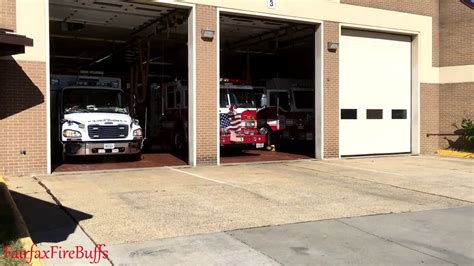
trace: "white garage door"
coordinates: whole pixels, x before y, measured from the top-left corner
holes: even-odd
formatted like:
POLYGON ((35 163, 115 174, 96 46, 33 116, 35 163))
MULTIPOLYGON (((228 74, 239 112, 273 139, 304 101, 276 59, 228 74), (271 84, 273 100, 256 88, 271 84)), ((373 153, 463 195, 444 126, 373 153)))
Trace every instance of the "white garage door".
POLYGON ((340 155, 386 154, 388 153, 405 153, 411 151, 411 37, 379 33, 350 30, 343 30, 340 43, 340 155))

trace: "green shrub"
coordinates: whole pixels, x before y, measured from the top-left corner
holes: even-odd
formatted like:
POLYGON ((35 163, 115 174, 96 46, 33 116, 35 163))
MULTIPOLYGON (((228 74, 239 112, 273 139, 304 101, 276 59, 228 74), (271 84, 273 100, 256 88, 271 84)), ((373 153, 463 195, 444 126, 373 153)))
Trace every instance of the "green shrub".
POLYGON ((465 139, 469 142, 474 143, 474 124, 472 120, 470 119, 463 119, 461 124, 461 128, 462 126, 464 132, 463 134, 465 139))

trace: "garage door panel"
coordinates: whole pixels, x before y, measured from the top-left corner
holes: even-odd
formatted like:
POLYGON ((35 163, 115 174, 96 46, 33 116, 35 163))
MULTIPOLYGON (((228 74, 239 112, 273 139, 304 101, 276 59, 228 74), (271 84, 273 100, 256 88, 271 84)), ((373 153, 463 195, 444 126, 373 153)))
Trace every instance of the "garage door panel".
POLYGON ((340 126, 340 155, 352 155, 398 153, 411 152, 411 123, 410 119, 411 91, 411 48, 410 37, 385 34, 371 33, 348 30, 344 30, 340 41, 341 45, 340 54, 340 109, 357 109, 357 119, 344 119, 341 115, 340 126), (405 119, 392 119, 392 110, 405 110, 405 119), (367 119, 367 109, 375 109, 378 119, 367 119), (379 117, 381 109, 383 115, 379 117))

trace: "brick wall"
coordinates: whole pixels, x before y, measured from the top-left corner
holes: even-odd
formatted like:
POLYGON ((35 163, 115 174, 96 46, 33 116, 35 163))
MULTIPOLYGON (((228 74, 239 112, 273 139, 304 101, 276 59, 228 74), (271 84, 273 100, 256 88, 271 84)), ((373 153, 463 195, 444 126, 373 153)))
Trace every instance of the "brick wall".
POLYGON ((0 28, 4 28, 14 30, 16 29, 16 0, 0 0, 0 28))
POLYGON ((439 136, 427 136, 427 134, 435 134, 439 133, 439 107, 440 103, 439 94, 439 84, 421 84, 420 93, 420 135, 420 146, 422 154, 434 154, 439 147, 439 136))
POLYGON ((0 174, 12 176, 13 175, 45 174, 47 169, 47 142, 46 119, 45 89, 46 85, 45 70, 45 63, 8 60, 0 60, 0 132, 0 146, 3 150, 0 154, 0 174), (22 150, 26 151, 25 155, 20 154, 22 150))
POLYGON ((334 158, 339 156, 339 52, 332 53, 327 50, 327 43, 330 41, 339 42, 339 24, 334 22, 324 22, 324 38, 323 42, 324 46, 324 78, 323 76, 324 84, 324 128, 324 158, 334 158))
POLYGON ((196 124, 197 128, 196 145, 197 148, 196 155, 198 165, 209 165, 217 163, 217 125, 218 119, 217 92, 217 60, 216 56, 217 50, 217 42, 215 38, 212 42, 202 40, 200 37, 200 30, 207 27, 216 31, 217 25, 216 17, 217 12, 215 7, 210 6, 196 5, 196 30, 197 34, 196 41, 196 100, 197 104, 196 109, 196 124))
MULTIPOLYGON (((463 118, 468 118, 474 121, 474 83, 457 83, 453 84, 440 84, 440 106, 439 129, 440 133, 460 133, 458 129, 463 118)), ((465 145, 459 137, 454 136, 452 137, 440 137, 440 148, 446 148, 451 147, 456 148, 465 145)))
POLYGON ((439 32, 440 10, 440 2, 460 2, 457 0, 340 0, 341 3, 388 10, 421 15, 428 16, 432 17, 433 21, 432 23, 433 31, 433 55, 432 53, 433 66, 439 66, 439 51, 440 47, 439 32))
POLYGON ((473 43, 474 35, 474 10, 473 10, 462 3, 458 0, 440 0, 440 65, 444 66, 467 65, 474 64, 474 47, 473 43))

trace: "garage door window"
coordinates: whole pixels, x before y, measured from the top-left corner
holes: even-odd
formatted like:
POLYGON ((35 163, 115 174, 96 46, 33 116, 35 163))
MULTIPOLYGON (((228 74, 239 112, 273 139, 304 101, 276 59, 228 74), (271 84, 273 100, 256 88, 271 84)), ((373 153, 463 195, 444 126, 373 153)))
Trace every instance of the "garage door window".
POLYGON ((407 119, 407 110, 405 109, 396 109, 392 110, 392 119, 407 119))
POLYGON ((341 119, 357 119, 357 109, 341 109, 341 119))
POLYGON ((366 118, 369 119, 383 119, 383 110, 381 109, 367 109, 366 112, 366 118))

